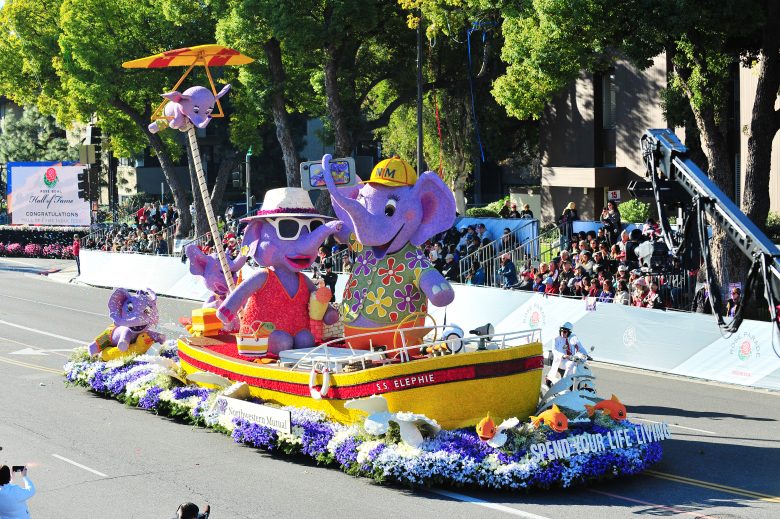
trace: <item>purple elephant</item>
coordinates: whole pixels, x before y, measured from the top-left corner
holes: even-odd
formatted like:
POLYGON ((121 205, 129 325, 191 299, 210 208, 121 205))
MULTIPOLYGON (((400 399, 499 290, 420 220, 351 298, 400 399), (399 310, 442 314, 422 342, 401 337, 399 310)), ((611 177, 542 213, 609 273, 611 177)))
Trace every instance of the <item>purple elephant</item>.
MULTIPOLYGON (((225 300, 218 308, 217 315, 223 323, 230 323, 242 308, 241 329, 252 333, 263 323, 272 323, 275 329, 268 338, 268 352, 275 355, 287 349, 310 347, 314 345, 314 338, 311 332, 308 307, 310 295, 316 288, 310 279, 300 272, 314 261, 319 246, 331 235, 341 230, 342 222, 338 221, 325 222, 328 217, 317 214, 306 191, 300 188, 280 188, 267 191, 261 211, 255 216, 243 219, 249 222, 244 234, 242 246, 249 246, 249 255, 264 267, 243 281, 225 300)), ((328 307, 323 320, 327 324, 332 324, 338 320, 338 311, 328 307)))
POLYGON ((226 94, 232 86, 227 83, 215 97, 212 91, 206 87, 198 86, 190 87, 182 93, 173 91, 161 95, 170 101, 166 104, 163 112, 167 122, 162 121, 156 121, 150 124, 148 128, 151 133, 156 133, 168 127, 175 129, 183 130, 190 121, 196 128, 204 128, 209 124, 216 101, 226 94))
MULTIPOLYGON (((409 164, 396 157, 382 161, 375 166, 368 181, 361 187, 337 188, 330 172, 330 155, 324 155, 322 162, 324 176, 337 217, 344 221, 346 229, 337 236, 342 242, 352 232, 357 242, 352 246, 357 255, 342 299, 346 338, 373 331, 378 334, 370 338, 374 344, 400 344, 396 331, 399 326, 421 325, 428 301, 439 307, 449 305, 455 297, 452 287, 430 263, 420 246, 437 233, 447 230, 453 225, 456 213, 454 195, 439 176, 432 172, 426 172, 419 176, 409 164)), ((368 337, 350 340, 351 346, 368 347, 368 337)))
MULTIPOLYGON (((213 294, 203 303, 203 308, 217 308, 224 301, 228 291, 228 287, 218 259, 215 255, 207 255, 195 244, 191 244, 186 247, 185 252, 190 262, 189 270, 191 274, 202 277, 205 286, 213 294)), ((227 261, 233 276, 234 284, 237 278, 237 272, 241 270, 247 259, 247 256, 240 256, 234 261, 228 257, 227 261)), ((227 332, 237 332, 239 328, 239 322, 237 318, 223 328, 227 332)))
POLYGON ((157 343, 162 343, 166 340, 166 336, 148 329, 158 323, 159 316, 156 304, 157 297, 153 290, 139 291, 134 295, 124 288, 118 288, 112 294, 108 302, 109 314, 115 325, 89 345, 89 354, 94 355, 111 346, 115 346, 121 351, 127 351, 130 344, 134 342, 139 335, 145 332, 157 343))

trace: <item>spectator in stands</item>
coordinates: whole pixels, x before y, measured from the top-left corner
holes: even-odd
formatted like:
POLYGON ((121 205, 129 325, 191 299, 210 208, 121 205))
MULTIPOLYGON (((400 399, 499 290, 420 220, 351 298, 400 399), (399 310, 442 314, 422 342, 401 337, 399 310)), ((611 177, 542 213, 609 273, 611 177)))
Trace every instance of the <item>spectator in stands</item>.
POLYGON ((621 231, 621 216, 615 201, 609 200, 601 215, 601 221, 604 225, 603 229, 606 235, 606 239, 610 245, 617 243, 617 237, 621 231))
POLYGON ((572 265, 570 261, 566 260, 561 260, 561 270, 559 271, 558 278, 559 281, 563 281, 568 283, 568 281, 574 278, 574 270, 572 269, 572 265))
POLYGON ((546 287, 542 275, 536 273, 531 289, 533 292, 544 293, 546 287))
POLYGON ((593 274, 593 269, 595 264, 591 258, 589 250, 585 250, 580 253, 578 260, 578 266, 583 266, 583 273, 589 276, 593 274))
POLYGON ((599 293, 599 288, 594 284, 589 276, 584 276, 582 280, 582 297, 597 297, 599 293))
POLYGON ((499 217, 502 218, 510 218, 511 212, 511 201, 508 197, 504 202, 504 204, 500 210, 499 213, 499 217))
POLYGON ((515 285, 511 287, 512 289, 526 291, 531 291, 533 286, 533 279, 531 269, 525 268, 522 272, 520 277, 520 281, 515 285))
POLYGON ((660 224, 656 223, 654 219, 650 217, 646 221, 642 229, 642 234, 652 240, 653 240, 661 235, 661 231, 660 224))
POLYGON ((628 291, 627 282, 621 279, 617 281, 617 290, 614 297, 614 303, 619 304, 626 305, 630 305, 631 298, 628 291))
POLYGON ((648 308, 659 309, 666 310, 665 305, 662 298, 659 293, 659 286, 658 281, 652 280, 649 285, 650 289, 645 298, 645 306, 648 308))
POLYGON ((737 287, 731 288, 731 296, 726 304, 725 311, 725 316, 733 318, 740 309, 742 305, 741 296, 741 288, 737 287))
POLYGON ((572 240, 573 234, 573 222, 579 219, 576 208, 576 204, 574 202, 570 202, 563 211, 557 222, 561 229, 561 240, 562 238, 561 248, 568 248, 569 244, 572 240))
POLYGON ((574 295, 574 293, 570 287, 568 286, 568 282, 564 280, 560 280, 558 284, 558 295, 561 296, 566 296, 570 297, 574 295))
POLYGON ((442 273, 446 280, 453 282, 460 282, 460 270, 458 262, 456 262, 453 254, 450 253, 445 256, 445 261, 443 266, 442 273))
POLYGON ((482 244, 486 244, 485 241, 486 239, 488 244, 492 241, 492 237, 486 227, 484 223, 478 223, 476 227, 476 233, 479 239, 482 244))
POLYGON ((468 273, 466 274, 465 279, 466 284, 478 286, 484 285, 486 280, 485 271, 478 260, 473 260, 470 268, 468 273))
POLYGON ((444 260, 434 248, 431 248, 428 254, 431 265, 435 268, 440 272, 442 272, 444 265, 444 260))
MULTIPOLYGON (((519 217, 522 219, 533 219, 534 215, 530 208, 529 204, 525 203, 523 207, 523 210, 519 212, 519 217)), ((516 205, 515 208, 516 210, 516 205)))
POLYGON ((501 252, 508 252, 512 250, 517 247, 517 242, 515 236, 511 232, 509 228, 504 228, 503 233, 501 239, 501 252))
POLYGON ((498 272, 502 279, 502 287, 506 289, 518 283, 518 280, 516 267, 509 254, 505 253, 500 257, 501 266, 498 272))
POLYGON ((324 272, 321 276, 326 286, 331 290, 332 294, 330 302, 335 302, 336 284, 338 279, 338 275, 333 272, 333 266, 332 259, 327 259, 324 263, 324 272))
POLYGON ((629 236, 630 240, 626 245, 625 252, 625 263, 631 268, 637 268, 639 265, 639 259, 635 249, 638 247, 642 240, 642 234, 640 230, 635 228, 631 231, 629 236))
POLYGON ((642 307, 646 307, 647 303, 646 298, 649 292, 649 288, 646 282, 643 278, 637 278, 634 283, 635 290, 633 296, 633 306, 642 307))
POLYGON ((547 295, 558 295, 558 287, 554 280, 550 275, 544 279, 544 286, 545 284, 544 293, 547 295))
POLYGON ((512 204, 511 202, 511 209, 509 214, 509 218, 514 218, 512 219, 520 218, 522 214, 517 211, 517 204, 513 202, 512 204))
POLYGON ((694 297, 691 310, 697 313, 712 314, 712 307, 710 299, 708 290, 705 283, 697 292, 694 297))
POLYGON ((468 247, 472 240, 475 234, 474 226, 469 226, 464 229, 462 235, 458 243, 458 247, 468 247))
POLYGON ((612 303, 615 297, 615 293, 612 289, 611 282, 608 280, 603 280, 601 284, 602 288, 598 295, 598 302, 603 303, 612 303))
POLYGON ((168 255, 169 251, 167 241, 163 233, 156 234, 156 248, 155 253, 158 255, 168 255))

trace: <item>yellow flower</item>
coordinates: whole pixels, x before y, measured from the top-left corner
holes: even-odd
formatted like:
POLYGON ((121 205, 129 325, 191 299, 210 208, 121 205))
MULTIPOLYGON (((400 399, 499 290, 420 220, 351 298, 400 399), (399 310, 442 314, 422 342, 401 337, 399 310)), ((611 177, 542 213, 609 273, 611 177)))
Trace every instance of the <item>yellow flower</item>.
POLYGON ((358 253, 363 251, 363 244, 358 241, 356 237, 355 233, 351 233, 349 237, 348 242, 349 247, 353 252, 358 253))
POLYGON ((385 287, 378 287, 376 292, 371 292, 367 294, 367 299, 373 303, 367 306, 366 310, 368 314, 372 314, 376 312, 378 317, 383 317, 387 315, 386 308, 392 304, 392 297, 388 295, 385 297, 385 287))

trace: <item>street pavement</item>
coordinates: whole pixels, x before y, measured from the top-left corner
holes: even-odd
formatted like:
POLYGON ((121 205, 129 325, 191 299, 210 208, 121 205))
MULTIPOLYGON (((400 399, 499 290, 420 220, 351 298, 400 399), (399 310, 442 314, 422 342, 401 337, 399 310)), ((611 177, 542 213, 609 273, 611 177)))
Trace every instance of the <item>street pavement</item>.
MULTIPOLYGON (((64 384, 61 370, 71 349, 91 341, 108 323, 106 304, 111 290, 66 283, 74 273, 74 262, 0 258, 0 464, 26 464, 38 492, 29 503, 32 518, 76 517, 171 518, 180 502, 211 503, 213 519, 276 517, 356 518, 437 517, 615 518, 649 516, 676 516, 726 518, 780 518, 780 393, 751 390, 593 363, 599 393, 607 397, 614 393, 626 404, 630 419, 668 422, 674 438, 663 443, 664 460, 646 474, 583 488, 526 493, 444 489, 420 490, 383 486, 300 460, 290 460, 237 444, 225 435, 179 423, 64 384)), ((160 297, 161 330, 171 338, 183 332, 176 319, 198 306, 197 302, 160 297)))

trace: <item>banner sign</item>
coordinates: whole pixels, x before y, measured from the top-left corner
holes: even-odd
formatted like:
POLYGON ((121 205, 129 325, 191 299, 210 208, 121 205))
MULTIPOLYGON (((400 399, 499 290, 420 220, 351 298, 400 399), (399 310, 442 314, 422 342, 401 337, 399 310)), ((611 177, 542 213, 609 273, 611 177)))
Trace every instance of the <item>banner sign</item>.
POLYGON ((216 407, 220 414, 223 414, 231 418, 238 418, 283 432, 291 434, 291 413, 281 409, 223 396, 218 398, 216 403, 216 407))
POLYGON ((84 170, 84 166, 49 162, 10 162, 7 166, 7 204, 12 224, 67 226, 90 226, 91 218, 89 203, 78 197, 78 174, 84 170))

